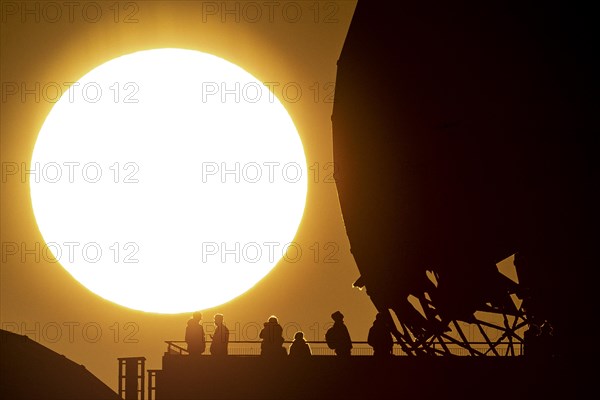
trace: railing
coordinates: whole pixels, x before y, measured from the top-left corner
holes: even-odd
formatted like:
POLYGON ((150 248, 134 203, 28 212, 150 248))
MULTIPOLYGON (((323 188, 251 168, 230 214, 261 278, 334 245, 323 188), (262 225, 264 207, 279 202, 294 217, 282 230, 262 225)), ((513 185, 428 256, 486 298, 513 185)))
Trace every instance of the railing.
MULTIPOLYGON (((261 341, 229 341, 228 354, 232 356, 256 356, 260 355, 261 351, 260 347, 261 341)), ((472 354, 471 350, 464 346, 451 341, 435 341, 431 343, 433 348, 445 348, 449 350, 450 354, 460 356, 467 356, 472 354)), ((320 356, 335 355, 334 351, 330 349, 325 341, 307 341, 311 347, 312 354, 320 356)), ((167 345, 167 354, 178 355, 188 355, 187 346, 185 341, 164 341, 167 345)), ((365 341, 353 341, 352 355, 361 356, 366 356, 373 355, 373 348, 365 341)), ((523 354, 522 343, 516 348, 519 350, 512 353, 509 351, 509 343, 500 343, 495 346, 499 356, 517 356, 523 354)), ((489 344, 486 342, 468 342, 471 349, 484 354, 487 353, 491 355, 489 351, 489 344)), ((404 351, 400 345, 396 343, 393 348, 393 354, 397 356, 407 356, 408 354, 404 351)), ((284 344, 288 351, 291 341, 285 341, 284 344)), ((210 354, 208 350, 203 354, 210 354)))
MULTIPOLYGON (((498 343, 495 345, 496 351, 495 353, 490 352, 489 342, 470 342, 466 345, 451 341, 441 341, 437 340, 430 342, 433 348, 443 348, 448 350, 450 354, 458 356, 468 356, 473 354, 472 350, 482 354, 496 354, 502 356, 522 355, 523 351, 522 342, 517 347, 518 351, 512 352, 508 350, 513 349, 509 343, 498 343)), ((259 356, 261 352, 261 341, 230 341, 228 347, 228 354, 231 356, 259 356)), ((167 350, 165 354, 180 356, 184 356, 188 355, 187 345, 185 341, 180 340, 176 341, 164 341, 167 345, 167 350)), ((329 349, 325 341, 308 341, 313 355, 320 356, 335 356, 334 350, 329 349)), ((368 356, 373 355, 373 348, 365 341, 353 341, 352 356, 368 356)), ((148 400, 152 400, 154 396, 156 387, 156 374, 161 370, 152 370, 148 369, 148 400)), ((394 343, 393 354, 397 356, 407 356, 407 354, 398 343, 394 343)), ((284 344, 288 351, 291 341, 285 341, 284 344)), ((204 354, 208 355, 211 353, 207 350, 204 354)), ((207 343, 212 342, 207 339, 207 343)))

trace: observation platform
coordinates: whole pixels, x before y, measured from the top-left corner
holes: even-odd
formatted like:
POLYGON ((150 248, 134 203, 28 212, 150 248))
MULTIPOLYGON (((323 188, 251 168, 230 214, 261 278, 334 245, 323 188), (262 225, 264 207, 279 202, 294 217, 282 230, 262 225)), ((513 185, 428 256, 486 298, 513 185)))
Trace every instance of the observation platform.
MULTIPOLYGON (((364 342, 355 342, 352 356, 344 358, 336 356, 321 342, 310 343, 314 353, 309 359, 301 360, 288 357, 266 358, 259 355, 260 342, 230 342, 230 355, 218 358, 207 354, 188 356, 184 342, 167 341, 167 349, 162 358, 162 370, 147 370, 147 380, 140 375, 139 386, 147 382, 147 400, 221 399, 361 399, 395 393, 399 396, 416 396, 423 398, 533 398, 562 394, 572 396, 580 392, 582 386, 570 363, 556 358, 532 359, 520 355, 483 357, 461 356, 430 356, 418 357, 402 355, 400 347, 394 351, 398 355, 382 358, 369 355, 364 342)), ((143 389, 139 397, 130 397, 144 400, 143 389)))

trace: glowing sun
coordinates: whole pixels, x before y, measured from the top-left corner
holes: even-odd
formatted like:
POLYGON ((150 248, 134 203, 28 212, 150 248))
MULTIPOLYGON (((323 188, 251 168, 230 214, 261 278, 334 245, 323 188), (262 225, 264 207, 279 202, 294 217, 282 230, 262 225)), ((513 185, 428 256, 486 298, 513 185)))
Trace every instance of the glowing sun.
POLYGON ((306 161, 301 141, 290 115, 269 88, 240 67, 213 55, 184 49, 156 49, 128 54, 106 62, 85 75, 60 97, 45 120, 34 148, 31 165, 38 172, 30 178, 32 204, 37 223, 49 252, 80 283, 103 298, 133 309, 162 313, 177 313, 210 308, 226 302, 245 292, 268 274, 286 252, 296 233, 304 211, 307 188, 306 161))

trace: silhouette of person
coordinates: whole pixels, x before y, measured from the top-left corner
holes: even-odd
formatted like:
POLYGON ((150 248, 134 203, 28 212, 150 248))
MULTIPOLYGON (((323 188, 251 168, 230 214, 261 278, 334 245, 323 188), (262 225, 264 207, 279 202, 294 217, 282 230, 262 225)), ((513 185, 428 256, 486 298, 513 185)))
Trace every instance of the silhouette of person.
POLYGON ((545 320, 542 324, 540 328, 539 341, 540 351, 540 355, 547 357, 552 357, 554 354, 554 335, 553 328, 549 321, 545 320))
POLYGON ((203 328, 200 322, 201 322, 202 314, 199 312, 195 312, 192 318, 188 321, 185 334, 185 340, 187 344, 187 348, 190 355, 198 355, 202 354, 205 350, 205 337, 203 328))
POLYGON ((283 334, 283 329, 279 323, 277 317, 271 316, 268 321, 264 323, 264 326, 259 335, 262 340, 261 347, 261 355, 268 357, 276 357, 288 354, 283 346, 284 341, 283 334))
POLYGON ((311 356, 312 354, 310 346, 304 338, 304 334, 302 331, 298 331, 295 335, 289 351, 289 356, 293 358, 303 359, 311 356))
POLYGON ((219 313, 214 315, 214 321, 216 328, 214 334, 210 336, 212 340, 210 350, 211 355, 218 356, 224 356, 228 355, 229 329, 224 325, 223 318, 222 314, 219 313))
POLYGON ((527 357, 540 357, 540 336, 541 332, 540 327, 536 323, 530 322, 528 329, 524 333, 523 337, 524 343, 524 355, 527 357))
POLYGON ((378 312, 371 328, 369 329, 367 343, 373 347, 374 353, 373 355, 379 357, 391 356, 393 347, 393 338, 389 327, 384 319, 383 314, 379 313, 378 312))
POLYGON ((330 315, 334 322, 333 326, 327 330, 325 337, 328 347, 334 350, 337 356, 350 356, 351 352, 352 344, 348 330, 343 321, 344 316, 339 310, 330 315))

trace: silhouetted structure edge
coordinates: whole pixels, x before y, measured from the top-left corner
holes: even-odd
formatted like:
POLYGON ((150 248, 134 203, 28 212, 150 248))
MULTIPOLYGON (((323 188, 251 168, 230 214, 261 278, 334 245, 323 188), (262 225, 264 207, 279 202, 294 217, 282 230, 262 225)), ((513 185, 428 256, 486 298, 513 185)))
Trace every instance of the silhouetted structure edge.
POLYGON ((36 342, 24 335, 20 335, 0 329, 0 398, 15 400, 19 399, 30 400, 34 399, 55 400, 120 400, 119 396, 112 390, 84 367, 36 342))

